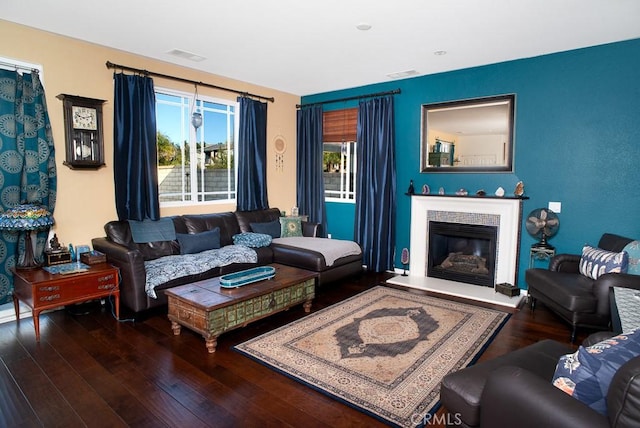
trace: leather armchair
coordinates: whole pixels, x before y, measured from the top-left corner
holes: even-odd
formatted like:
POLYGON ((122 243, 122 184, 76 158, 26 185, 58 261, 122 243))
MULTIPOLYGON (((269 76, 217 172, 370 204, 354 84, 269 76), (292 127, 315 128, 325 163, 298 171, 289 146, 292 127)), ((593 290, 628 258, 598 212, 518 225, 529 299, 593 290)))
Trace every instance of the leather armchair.
MULTIPOLYGON (((531 309, 534 310, 537 302, 541 302, 557 314, 572 326, 570 341, 574 342, 578 328, 588 328, 600 330, 609 330, 611 326, 611 307, 609 291, 611 287, 623 287, 640 289, 640 276, 624 274, 605 274, 594 280, 580 274, 579 269, 580 255, 570 254, 558 254, 552 258, 548 269, 527 269, 525 276, 531 303, 531 309)), ((632 239, 612 234, 604 233, 599 242, 598 247, 606 250, 620 252, 632 239)))

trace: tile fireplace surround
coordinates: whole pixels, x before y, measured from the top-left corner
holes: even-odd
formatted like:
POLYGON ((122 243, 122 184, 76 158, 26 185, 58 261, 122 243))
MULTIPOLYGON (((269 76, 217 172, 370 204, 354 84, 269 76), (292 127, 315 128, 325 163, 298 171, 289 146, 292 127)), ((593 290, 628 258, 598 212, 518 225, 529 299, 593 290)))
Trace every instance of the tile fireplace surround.
POLYGON ((505 283, 515 284, 517 280, 517 267, 522 206, 522 199, 490 197, 423 195, 412 195, 411 200, 411 229, 410 260, 408 277, 399 275, 389 279, 388 283, 476 300, 511 307, 517 307, 524 295, 509 297, 494 291, 493 287, 487 287, 441 279, 427 276, 428 226, 430 221, 441 221, 454 223, 487 225, 498 227, 495 279, 497 283, 505 283))

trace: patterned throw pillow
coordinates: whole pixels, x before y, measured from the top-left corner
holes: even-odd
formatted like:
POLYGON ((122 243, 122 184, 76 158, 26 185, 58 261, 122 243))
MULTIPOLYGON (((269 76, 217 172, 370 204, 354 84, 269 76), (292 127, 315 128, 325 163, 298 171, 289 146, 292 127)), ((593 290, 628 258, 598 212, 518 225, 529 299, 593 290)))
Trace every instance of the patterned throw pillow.
POLYGON ((255 248, 267 247, 271 244, 272 240, 271 235, 267 234, 258 233, 250 232, 246 232, 237 234, 232 237, 234 245, 244 245, 248 247, 255 248))
POLYGON ((588 347, 580 346, 575 353, 562 356, 559 361, 552 381, 553 385, 586 404, 593 409, 606 416, 607 412, 606 397, 613 376, 620 367, 633 358, 640 355, 640 329, 630 333, 616 336, 588 347))
POLYGON ((636 240, 626 245, 623 250, 628 253, 629 261, 627 273, 635 275, 640 275, 640 241, 636 240))
POLYGON ((275 220, 270 222, 256 223, 250 223, 250 225, 252 232, 270 235, 273 238, 279 238, 281 235, 281 226, 279 220, 275 220))
POLYGON ((583 247, 581 259, 579 265, 579 270, 581 274, 593 279, 596 279, 600 276, 606 273, 626 273, 628 266, 628 254, 624 251, 617 253, 586 245, 583 247))
POLYGON ((294 218, 280 217, 281 230, 280 237, 299 237, 303 236, 302 233, 301 221, 300 218, 294 218))
POLYGON ((212 249, 219 249, 221 245, 220 242, 220 227, 216 227, 213 229, 208 231, 192 234, 175 233, 180 246, 180 254, 193 254, 212 249))

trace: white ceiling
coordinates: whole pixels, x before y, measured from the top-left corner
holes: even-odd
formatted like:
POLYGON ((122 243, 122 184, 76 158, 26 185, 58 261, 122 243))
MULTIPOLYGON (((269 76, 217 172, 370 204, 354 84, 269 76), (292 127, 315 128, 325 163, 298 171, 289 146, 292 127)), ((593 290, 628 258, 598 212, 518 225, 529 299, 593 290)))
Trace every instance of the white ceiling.
POLYGON ((141 55, 299 95, 306 95, 388 81, 388 74, 414 70, 418 76, 631 39, 640 38, 640 0, 287 0, 114 0, 104 1, 76 0, 2 0, 0 18, 141 55), (167 54, 175 48, 205 57, 204 61, 196 62, 167 54), (355 29, 359 23, 368 23, 373 27, 366 32, 355 29), (446 55, 434 55, 435 51, 446 51, 446 55))

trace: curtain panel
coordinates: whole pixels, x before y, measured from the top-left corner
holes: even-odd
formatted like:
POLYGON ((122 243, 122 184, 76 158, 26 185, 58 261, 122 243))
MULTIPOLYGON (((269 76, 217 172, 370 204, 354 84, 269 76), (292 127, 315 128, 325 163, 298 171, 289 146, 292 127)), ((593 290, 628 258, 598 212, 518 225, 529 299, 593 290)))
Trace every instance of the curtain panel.
POLYGON ((146 219, 156 220, 160 219, 157 165, 156 121, 154 84, 151 77, 114 73, 114 174, 116 209, 119 220, 133 220, 142 221, 146 219))
POLYGON ((310 222, 321 224, 321 236, 325 237, 327 228, 323 173, 323 110, 321 104, 316 106, 302 107, 297 112, 297 202, 300 214, 308 216, 310 222))
MULTIPOLYGON (((21 74, 12 70, 0 70, 0 204, 2 211, 22 203, 32 203, 42 205, 52 213, 56 207, 57 177, 54 145, 45 97, 45 92, 37 72, 21 74)), ((0 304, 6 303, 12 300, 13 276, 10 270, 17 263, 18 247, 24 248, 24 233, 2 231, 0 235, 0 304)), ((34 254, 40 260, 45 247, 48 231, 38 232, 34 254)))
POLYGON ((395 240, 396 192, 394 109, 393 95, 359 101, 357 137, 358 150, 357 157, 358 171, 356 181, 356 209, 354 237, 363 249, 363 262, 370 271, 383 272, 394 268, 395 240))
POLYGON ((238 168, 237 211, 251 211, 269 208, 267 193, 266 167, 267 159, 266 148, 267 104, 262 102, 245 97, 240 97, 239 139, 238 152, 238 168))

